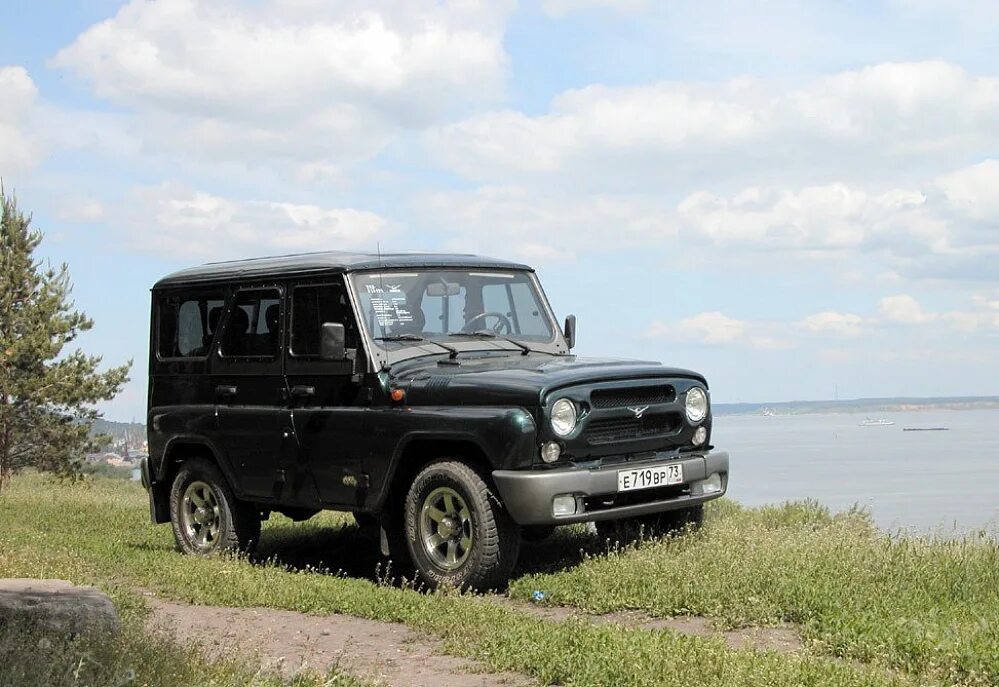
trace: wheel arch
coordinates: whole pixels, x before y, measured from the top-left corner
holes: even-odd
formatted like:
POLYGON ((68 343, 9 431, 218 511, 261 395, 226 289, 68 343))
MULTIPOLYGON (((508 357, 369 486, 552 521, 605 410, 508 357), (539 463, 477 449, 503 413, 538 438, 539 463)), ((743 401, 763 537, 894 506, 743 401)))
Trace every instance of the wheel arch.
POLYGON ((494 467, 487 452, 474 435, 452 435, 416 434, 408 436, 400 445, 393 459, 385 480, 385 486, 372 505, 372 511, 386 510, 400 511, 405 494, 416 475, 429 463, 442 459, 452 459, 461 461, 476 469, 493 489, 491 474, 494 467))
POLYGON ((201 458, 209 461, 219 468, 231 489, 235 492, 236 484, 230 471, 215 447, 202 436, 174 436, 167 442, 150 488, 154 491, 154 520, 157 524, 169 522, 169 492, 183 462, 193 458, 201 458))

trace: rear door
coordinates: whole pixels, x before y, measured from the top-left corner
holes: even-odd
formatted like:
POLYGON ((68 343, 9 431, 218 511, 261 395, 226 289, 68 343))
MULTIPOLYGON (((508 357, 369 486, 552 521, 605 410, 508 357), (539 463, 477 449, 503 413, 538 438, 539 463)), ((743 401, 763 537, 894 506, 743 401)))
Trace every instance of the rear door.
POLYGON ((286 365, 292 420, 298 443, 299 469, 310 472, 323 504, 347 506, 360 505, 363 494, 362 470, 367 445, 367 409, 359 394, 365 366, 363 349, 342 278, 296 284, 288 293, 291 309, 290 342, 286 365), (345 324, 349 361, 324 361, 319 358, 320 328, 326 322, 345 324))
POLYGON ((288 428, 287 392, 281 353, 284 330, 283 288, 273 285, 263 285, 235 290, 223 328, 217 355, 212 364, 217 424, 217 436, 237 481, 236 489, 245 496, 268 500, 280 496, 283 481, 280 466, 284 445, 291 437, 288 428))

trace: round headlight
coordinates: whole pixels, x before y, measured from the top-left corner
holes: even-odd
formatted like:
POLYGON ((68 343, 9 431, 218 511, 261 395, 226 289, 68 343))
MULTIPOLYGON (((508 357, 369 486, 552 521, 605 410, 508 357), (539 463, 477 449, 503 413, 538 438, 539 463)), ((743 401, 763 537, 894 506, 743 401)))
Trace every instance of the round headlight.
POLYGON ((568 435, 575 429, 577 420, 576 409, 573 403, 567 399, 563 398, 555 402, 552 407, 551 414, 551 426, 556 435, 563 437, 568 435))
POLYGON ((700 387, 693 387, 687 391, 686 395, 685 410, 688 420, 692 423, 698 423, 706 418, 708 410, 708 403, 706 394, 700 387))

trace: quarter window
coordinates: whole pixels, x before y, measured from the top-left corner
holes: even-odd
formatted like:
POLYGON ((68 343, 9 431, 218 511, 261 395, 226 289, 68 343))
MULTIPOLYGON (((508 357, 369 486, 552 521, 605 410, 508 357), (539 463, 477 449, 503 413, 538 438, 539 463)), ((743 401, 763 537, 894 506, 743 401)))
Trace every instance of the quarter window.
POLYGON ((164 295, 159 298, 158 309, 157 351, 160 358, 168 359, 205 357, 208 353, 224 307, 224 298, 222 292, 207 292, 200 294, 189 294, 164 295))
POLYGON ((250 357, 271 358, 277 356, 280 345, 280 330, 281 316, 280 293, 275 289, 263 289, 261 290, 245 290, 237 293, 224 333, 221 350, 222 354, 227 357, 250 357))

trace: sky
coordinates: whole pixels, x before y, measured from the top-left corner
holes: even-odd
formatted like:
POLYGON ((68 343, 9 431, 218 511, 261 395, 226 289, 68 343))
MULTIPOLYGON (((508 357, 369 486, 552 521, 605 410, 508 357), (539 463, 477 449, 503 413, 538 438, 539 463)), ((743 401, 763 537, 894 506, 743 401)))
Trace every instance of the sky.
POLYGON ((259 0, 9 1, 0 30, 0 178, 46 236, 39 257, 70 266, 76 304, 97 322, 79 345, 110 365, 134 359, 132 381, 118 398, 102 407, 109 419, 143 418, 145 411, 150 287, 162 274, 202 262, 327 249, 471 251, 535 265, 558 317, 578 315, 578 354, 659 360, 706 374, 715 402, 768 402, 870 396, 999 395, 999 4, 988 0, 783 1, 505 0, 259 0))

